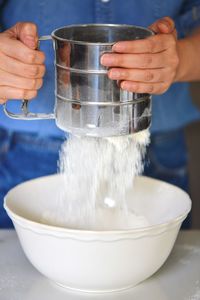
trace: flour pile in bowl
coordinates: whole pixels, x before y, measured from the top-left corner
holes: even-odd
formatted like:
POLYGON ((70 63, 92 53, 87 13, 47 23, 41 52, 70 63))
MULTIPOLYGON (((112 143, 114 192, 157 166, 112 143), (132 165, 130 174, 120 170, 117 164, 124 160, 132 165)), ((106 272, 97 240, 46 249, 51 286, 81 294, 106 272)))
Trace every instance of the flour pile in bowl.
POLYGON ((129 210, 126 200, 126 194, 132 187, 135 176, 139 175, 143 170, 143 161, 147 146, 149 142, 149 131, 145 130, 132 135, 107 138, 81 137, 71 136, 63 143, 60 155, 60 171, 63 175, 63 189, 58 199, 55 199, 56 206, 54 211, 45 211, 43 215, 43 222, 53 225, 76 229, 95 230, 107 230, 128 229, 147 226, 148 222, 144 217, 136 214, 129 210))

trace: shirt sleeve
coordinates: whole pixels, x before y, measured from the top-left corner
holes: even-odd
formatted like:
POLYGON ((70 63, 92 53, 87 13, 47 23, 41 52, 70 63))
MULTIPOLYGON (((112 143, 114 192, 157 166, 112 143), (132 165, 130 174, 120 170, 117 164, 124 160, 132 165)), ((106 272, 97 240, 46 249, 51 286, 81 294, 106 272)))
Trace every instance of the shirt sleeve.
POLYGON ((177 15, 177 18, 175 18, 176 27, 177 29, 179 38, 182 38, 188 35, 195 29, 199 27, 200 27, 200 0, 186 0, 183 2, 183 6, 178 17, 177 15))

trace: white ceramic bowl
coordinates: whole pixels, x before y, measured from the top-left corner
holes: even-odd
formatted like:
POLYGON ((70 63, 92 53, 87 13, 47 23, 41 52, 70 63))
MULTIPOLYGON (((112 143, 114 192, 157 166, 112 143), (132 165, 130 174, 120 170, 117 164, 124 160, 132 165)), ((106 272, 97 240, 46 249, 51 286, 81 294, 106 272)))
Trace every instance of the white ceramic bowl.
POLYGON ((23 249, 30 262, 44 275, 60 285, 77 290, 95 292, 107 292, 125 289, 134 286, 149 277, 161 267, 166 260, 172 249, 182 222, 186 217, 191 208, 191 200, 185 192, 178 188, 163 182, 145 177, 138 177, 135 182, 134 195, 134 201, 130 201, 133 194, 129 194, 129 202, 134 205, 134 210, 147 218, 152 226, 138 229, 119 231, 95 231, 75 230, 45 225, 41 223, 42 214, 45 209, 53 208, 55 204, 55 198, 59 189, 61 180, 60 175, 54 175, 30 181, 19 185, 10 191, 6 196, 4 206, 13 222, 23 249))

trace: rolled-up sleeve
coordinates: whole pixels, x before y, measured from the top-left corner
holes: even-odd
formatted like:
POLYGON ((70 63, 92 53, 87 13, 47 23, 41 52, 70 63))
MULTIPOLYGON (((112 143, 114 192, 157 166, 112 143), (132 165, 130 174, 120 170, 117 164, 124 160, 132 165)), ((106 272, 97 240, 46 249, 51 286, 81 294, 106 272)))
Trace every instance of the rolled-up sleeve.
POLYGON ((199 27, 200 27, 200 0, 186 0, 183 2, 183 6, 179 14, 175 20, 176 26, 178 33, 178 35, 180 38, 188 35, 194 30, 199 27))

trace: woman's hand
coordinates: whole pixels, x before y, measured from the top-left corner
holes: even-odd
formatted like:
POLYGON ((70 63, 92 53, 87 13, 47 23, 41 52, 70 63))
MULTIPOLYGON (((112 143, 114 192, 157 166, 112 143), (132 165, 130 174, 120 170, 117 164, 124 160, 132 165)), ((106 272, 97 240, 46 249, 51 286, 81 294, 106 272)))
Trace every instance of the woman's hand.
POLYGON ((114 53, 112 54, 104 54, 101 59, 101 63, 105 66, 109 67, 108 75, 111 80, 119 80, 121 88, 128 91, 138 93, 142 93, 161 94, 167 91, 167 90, 173 82, 175 78, 179 62, 177 47, 177 36, 174 23, 172 19, 165 17, 151 25, 149 28, 153 30, 157 34, 148 38, 140 40, 117 42, 112 49, 114 53))
POLYGON ((42 78, 45 72, 45 68, 44 63, 45 57, 43 52, 36 50, 38 41, 37 28, 35 24, 31 23, 17 23, 16 25, 0 34, 0 104, 5 103, 7 99, 31 99, 37 96, 37 91, 42 85, 42 78))

